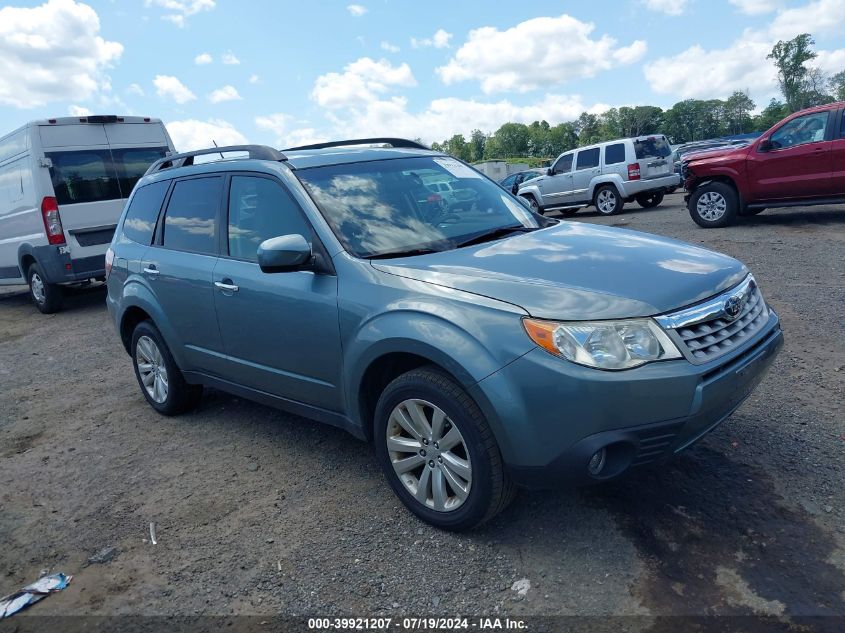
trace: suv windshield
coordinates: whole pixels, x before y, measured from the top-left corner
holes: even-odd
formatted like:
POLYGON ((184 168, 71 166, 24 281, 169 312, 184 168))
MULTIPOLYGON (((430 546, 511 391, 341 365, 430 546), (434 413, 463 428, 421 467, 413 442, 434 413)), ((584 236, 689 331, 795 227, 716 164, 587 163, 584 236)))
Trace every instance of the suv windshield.
POLYGON ((660 136, 656 137, 647 137, 634 140, 635 153, 637 159, 641 159, 670 156, 672 153, 670 146, 665 137, 660 136))
POLYGON ((501 237, 507 229, 522 230, 539 228, 538 219, 502 188, 459 161, 445 156, 394 159, 303 169, 294 172, 309 192, 338 239, 351 254, 364 258, 448 250, 481 240, 484 236, 501 237))

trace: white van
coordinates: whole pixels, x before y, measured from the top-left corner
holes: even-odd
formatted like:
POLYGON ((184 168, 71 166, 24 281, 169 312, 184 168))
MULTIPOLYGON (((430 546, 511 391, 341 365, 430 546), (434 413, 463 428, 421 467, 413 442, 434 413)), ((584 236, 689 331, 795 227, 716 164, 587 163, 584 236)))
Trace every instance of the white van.
POLYGON ((151 163, 175 149, 161 120, 144 117, 99 115, 83 117, 70 117, 33 121, 0 139, 0 285, 28 284, 33 301, 41 312, 51 313, 61 309, 62 285, 85 283, 105 276, 105 253, 110 243, 119 217, 134 185, 151 163))

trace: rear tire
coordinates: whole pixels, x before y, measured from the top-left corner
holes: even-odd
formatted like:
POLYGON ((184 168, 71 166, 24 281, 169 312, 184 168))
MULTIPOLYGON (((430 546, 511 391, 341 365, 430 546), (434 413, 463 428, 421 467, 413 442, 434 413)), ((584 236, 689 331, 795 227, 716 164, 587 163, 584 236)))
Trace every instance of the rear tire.
POLYGON ((665 196, 664 192, 657 192, 651 193, 638 194, 635 198, 638 204, 643 208, 655 208, 662 202, 665 196))
POLYGON ((133 332, 131 346, 131 353, 135 374, 142 393, 149 404, 159 413, 169 416, 180 414, 195 408, 199 404, 203 391, 203 386, 188 384, 181 373, 159 331, 151 321, 143 321, 138 324, 133 332))
POLYGON ((491 430, 477 404, 455 381, 437 368, 430 366, 410 371, 393 380, 380 396, 375 412, 374 433, 377 460, 394 492, 409 510, 428 523, 442 529, 457 531, 472 529, 490 519, 504 509, 514 498, 516 489, 505 470, 501 455, 491 430))
POLYGON ((62 288, 55 284, 48 283, 45 279, 44 274, 39 264, 33 262, 30 266, 27 272, 27 280, 30 291, 30 296, 34 304, 39 311, 45 314, 52 314, 58 312, 62 307, 64 296, 62 288))
POLYGON ((720 182, 710 182, 695 189, 690 198, 688 208, 691 218, 700 226, 704 228, 719 228, 727 226, 733 223, 738 213, 739 205, 738 194, 730 185, 720 182))
POLYGON ((599 213, 603 215, 614 215, 620 213, 624 206, 624 201, 620 196, 615 186, 611 185, 602 185, 596 191, 594 197, 594 204, 599 213))

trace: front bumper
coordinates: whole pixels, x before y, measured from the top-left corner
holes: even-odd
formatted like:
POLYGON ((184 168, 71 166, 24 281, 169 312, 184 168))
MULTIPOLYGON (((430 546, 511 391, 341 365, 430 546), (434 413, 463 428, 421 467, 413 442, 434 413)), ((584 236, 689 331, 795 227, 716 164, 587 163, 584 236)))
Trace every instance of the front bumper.
POLYGON ((685 360, 659 362, 623 372, 598 371, 570 363, 538 348, 477 384, 473 391, 492 426, 512 478, 520 485, 533 488, 555 487, 564 484, 584 484, 613 478, 634 467, 665 459, 689 447, 731 415, 762 379, 784 342, 777 315, 771 310, 768 323, 746 346, 705 365, 693 365, 685 360), (603 447, 607 450, 606 465, 597 477, 589 474, 587 467, 590 458, 603 447))

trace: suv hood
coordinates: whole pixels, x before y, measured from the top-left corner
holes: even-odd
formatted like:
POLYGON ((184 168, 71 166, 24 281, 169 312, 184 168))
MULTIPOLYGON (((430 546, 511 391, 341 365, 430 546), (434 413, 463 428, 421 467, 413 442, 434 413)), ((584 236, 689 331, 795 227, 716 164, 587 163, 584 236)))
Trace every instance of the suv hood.
POLYGON ((707 162, 716 161, 727 158, 730 159, 747 153, 750 145, 744 145, 725 148, 717 148, 706 150, 702 150, 688 153, 683 158, 684 162, 694 163, 699 161, 706 160, 707 162))
POLYGON ((639 232, 572 222, 562 222, 553 227, 511 236, 497 241, 443 252, 400 259, 371 261, 374 267, 383 272, 485 296, 519 306, 533 317, 564 320, 609 319, 657 315, 692 304, 719 293, 742 281, 748 272, 744 265, 733 258, 677 241, 639 232))

